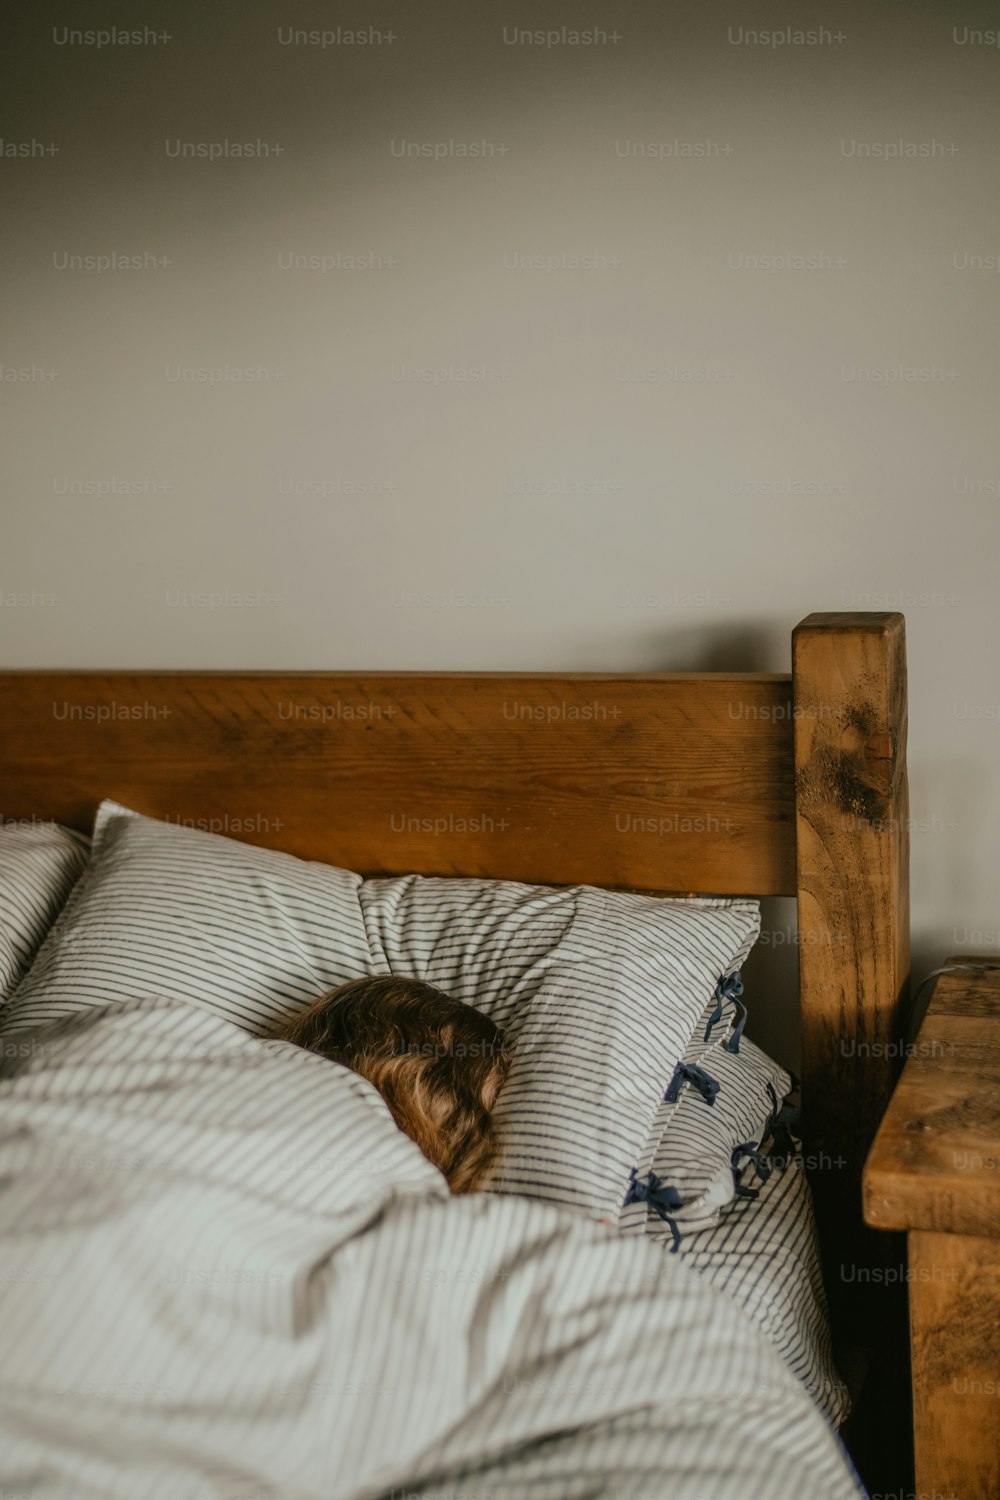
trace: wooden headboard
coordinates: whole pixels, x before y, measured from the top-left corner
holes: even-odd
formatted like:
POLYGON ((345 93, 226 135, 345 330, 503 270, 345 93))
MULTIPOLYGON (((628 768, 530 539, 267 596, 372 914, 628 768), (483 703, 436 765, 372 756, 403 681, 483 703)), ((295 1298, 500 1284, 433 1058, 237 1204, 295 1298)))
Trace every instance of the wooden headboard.
POLYGON ((794 895, 798 898, 804 1129, 828 1260, 876 1253, 861 1240, 860 1171, 892 1085, 908 966, 906 697, 903 617, 897 614, 815 614, 794 631, 791 674, 451 674, 25 671, 0 673, 0 814, 4 819, 45 818, 88 830, 98 801, 109 795, 142 812, 371 873, 456 873, 557 884, 578 882, 664 893, 794 895))

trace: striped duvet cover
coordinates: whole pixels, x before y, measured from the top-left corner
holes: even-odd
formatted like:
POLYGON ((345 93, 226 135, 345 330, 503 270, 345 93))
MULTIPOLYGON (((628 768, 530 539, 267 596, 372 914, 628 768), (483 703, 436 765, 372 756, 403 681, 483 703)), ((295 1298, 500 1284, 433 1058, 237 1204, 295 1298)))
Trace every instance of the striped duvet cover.
POLYGON ((828 1426, 763 1335, 732 1301, 655 1247, 555 1207, 497 1194, 451 1199, 443 1179, 395 1127, 379 1095, 361 1078, 287 1044, 254 1040, 225 1020, 176 1001, 152 998, 85 1013, 0 1040, 6 1078, 0 1093, 0 1329, 0 1495, 57 1500, 356 1500, 429 1496, 462 1500, 793 1500, 850 1500, 859 1490, 828 1426))

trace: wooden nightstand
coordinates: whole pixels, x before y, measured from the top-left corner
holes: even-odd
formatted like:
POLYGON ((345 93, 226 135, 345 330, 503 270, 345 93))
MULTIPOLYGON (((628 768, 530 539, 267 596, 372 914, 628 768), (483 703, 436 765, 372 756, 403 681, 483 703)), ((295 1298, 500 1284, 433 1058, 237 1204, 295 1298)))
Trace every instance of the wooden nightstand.
MULTIPOLYGON (((966 1500, 997 1500, 1000 1495, 1000 971, 964 968, 938 977, 930 1004, 869 1155, 864 1174, 865 1218, 873 1227, 907 1231, 910 1325, 917 1493, 966 1500)), ((997 963, 997 959, 949 959, 948 964, 997 963)))

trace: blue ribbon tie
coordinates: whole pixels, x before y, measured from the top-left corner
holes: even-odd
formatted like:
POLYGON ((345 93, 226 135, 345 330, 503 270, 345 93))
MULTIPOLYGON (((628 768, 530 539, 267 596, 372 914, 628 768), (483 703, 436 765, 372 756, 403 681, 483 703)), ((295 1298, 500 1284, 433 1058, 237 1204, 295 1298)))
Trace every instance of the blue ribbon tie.
POLYGON ((630 1178, 630 1184, 622 1206, 627 1206, 634 1202, 645 1202, 670 1229, 672 1237, 671 1253, 676 1253, 682 1236, 672 1215, 684 1204, 677 1190, 663 1183, 654 1173, 650 1172, 645 1181, 639 1181, 633 1167, 630 1178))
POLYGON ((800 1111, 798 1106, 786 1100, 775 1112, 769 1124, 769 1132, 772 1144, 768 1154, 769 1161, 784 1173, 797 1151, 796 1137, 800 1126, 800 1111))
POLYGON ((726 976, 721 976, 716 986, 715 993, 716 1004, 705 1031, 704 1040, 706 1043, 714 1026, 721 1020, 727 1004, 738 999, 743 993, 744 988, 741 974, 739 970, 735 970, 726 976))
POLYGON ((734 997, 733 1002, 741 1014, 732 1034, 726 1044, 726 1050, 732 1054, 738 1054, 740 1045, 748 1015, 746 1006, 739 1000, 734 997))
POLYGON ((708 1105, 712 1106, 722 1086, 704 1070, 696 1065, 682 1063, 677 1065, 664 1096, 664 1102, 677 1103, 682 1084, 686 1082, 693 1086, 708 1105))
POLYGON ((766 1181, 771 1174, 771 1166, 766 1157, 760 1150, 758 1141, 750 1141, 736 1146, 733 1151, 731 1161, 736 1195, 740 1197, 757 1198, 759 1189, 749 1188, 740 1182, 739 1177, 743 1161, 748 1159, 752 1164, 759 1180, 766 1181))

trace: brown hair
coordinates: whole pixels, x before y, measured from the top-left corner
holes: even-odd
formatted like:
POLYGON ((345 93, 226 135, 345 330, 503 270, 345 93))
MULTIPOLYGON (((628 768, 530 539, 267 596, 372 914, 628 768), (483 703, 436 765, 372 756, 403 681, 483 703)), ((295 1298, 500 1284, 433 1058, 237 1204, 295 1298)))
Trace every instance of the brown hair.
POLYGON ((387 975, 351 981, 325 994, 283 1027, 278 1036, 347 1066, 379 1088, 397 1124, 444 1174, 453 1193, 474 1191, 489 1172, 495 1158, 496 1144, 491 1111, 509 1066, 503 1034, 485 1014, 420 980, 387 975))

